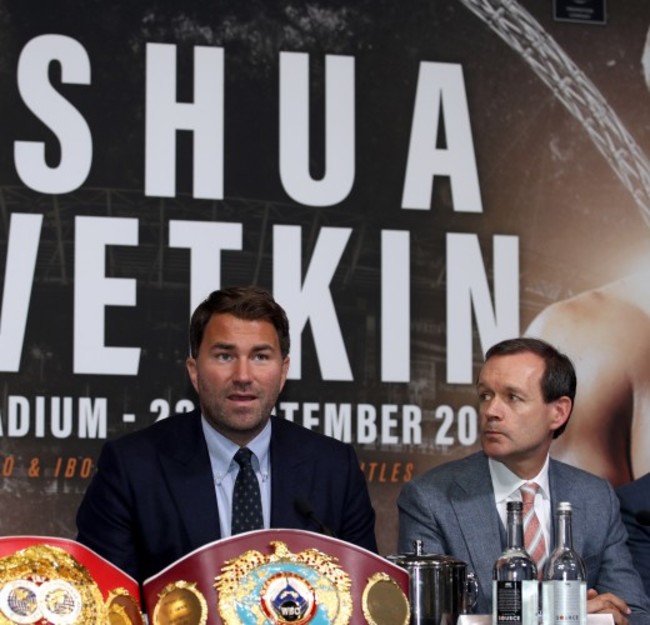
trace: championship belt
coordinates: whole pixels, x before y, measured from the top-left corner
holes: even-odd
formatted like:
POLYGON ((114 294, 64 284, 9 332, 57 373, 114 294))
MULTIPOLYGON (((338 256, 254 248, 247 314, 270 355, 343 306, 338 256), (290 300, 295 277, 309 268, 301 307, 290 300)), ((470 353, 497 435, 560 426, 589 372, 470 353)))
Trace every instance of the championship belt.
POLYGON ((260 530, 241 534, 205 545, 177 561, 144 583, 144 595, 151 625, 360 625, 407 625, 410 618, 408 572, 371 552, 337 539, 301 530, 260 530))
POLYGON ((89 549, 75 541, 58 538, 31 536, 0 537, 0 625, 18 624, 53 625, 144 625, 139 602, 139 591, 137 583, 133 579, 89 549))

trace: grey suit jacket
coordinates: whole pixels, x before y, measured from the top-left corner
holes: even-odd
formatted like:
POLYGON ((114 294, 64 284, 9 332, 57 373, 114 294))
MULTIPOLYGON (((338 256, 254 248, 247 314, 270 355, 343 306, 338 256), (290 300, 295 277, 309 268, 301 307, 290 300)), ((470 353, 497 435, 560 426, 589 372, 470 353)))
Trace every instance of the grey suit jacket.
MULTIPOLYGON (((398 499, 399 517, 399 552, 411 552, 416 539, 422 539, 424 552, 450 555, 466 562, 475 573, 479 584, 479 594, 475 613, 492 613, 491 585, 493 564, 506 546, 505 529, 496 509, 487 458, 482 451, 462 459, 434 468, 405 485, 398 499)), ((640 578, 633 566, 626 542, 627 535, 621 520, 616 495, 608 482, 584 471, 551 459, 549 467, 549 481, 552 511, 559 501, 570 501, 573 507, 573 531, 574 547, 584 558, 588 574, 588 588, 594 588, 599 592, 611 592, 623 598, 637 615, 632 620, 636 623, 650 623, 650 601, 645 594, 640 578)))

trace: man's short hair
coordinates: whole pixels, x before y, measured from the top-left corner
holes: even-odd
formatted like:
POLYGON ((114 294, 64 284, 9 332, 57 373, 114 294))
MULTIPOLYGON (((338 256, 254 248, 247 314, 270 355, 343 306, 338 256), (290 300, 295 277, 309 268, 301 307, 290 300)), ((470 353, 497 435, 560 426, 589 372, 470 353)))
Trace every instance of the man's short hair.
MULTIPOLYGON (((570 414, 572 410, 576 392, 577 380, 574 367, 570 359, 550 344, 542 340, 528 337, 521 337, 502 341, 494 345, 486 352, 485 361, 493 357, 512 355, 522 353, 533 353, 542 358, 545 364, 545 369, 540 381, 541 392, 545 403, 550 403, 564 396, 570 397, 572 403, 570 414)), ((569 420, 568 417, 564 424, 553 433, 553 438, 559 437, 565 430, 569 420)))
POLYGON ((288 356, 290 348, 289 323, 285 311, 273 298, 269 291, 255 286, 235 286, 214 291, 196 308, 191 317, 189 331, 190 353, 193 358, 197 357, 206 327, 212 317, 217 314, 230 314, 239 319, 251 321, 269 321, 275 328, 278 336, 281 353, 283 358, 288 356))

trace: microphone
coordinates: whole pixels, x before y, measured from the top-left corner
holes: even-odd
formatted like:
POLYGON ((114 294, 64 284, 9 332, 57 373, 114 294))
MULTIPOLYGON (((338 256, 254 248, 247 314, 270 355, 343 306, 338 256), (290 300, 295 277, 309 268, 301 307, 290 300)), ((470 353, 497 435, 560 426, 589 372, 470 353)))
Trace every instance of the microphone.
POLYGON ((297 497, 294 501, 295 509, 304 517, 311 520, 318 526, 321 533, 327 536, 336 538, 336 534, 330 528, 323 524, 321 520, 317 517, 310 503, 304 497, 297 497))
POLYGON ((636 513, 635 519, 638 524, 646 526, 650 526, 650 511, 646 510, 643 510, 636 513))

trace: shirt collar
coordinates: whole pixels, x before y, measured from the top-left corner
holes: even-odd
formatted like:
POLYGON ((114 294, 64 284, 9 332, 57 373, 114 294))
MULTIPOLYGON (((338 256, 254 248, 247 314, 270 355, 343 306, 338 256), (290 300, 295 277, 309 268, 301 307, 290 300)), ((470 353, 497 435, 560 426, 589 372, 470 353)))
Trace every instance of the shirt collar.
MULTIPOLYGON (((208 449, 213 476, 219 482, 228 472, 236 467, 233 457, 239 448, 237 444, 215 430, 202 414, 201 418, 202 428, 208 449)), ((271 422, 270 418, 261 432, 246 445, 253 453, 252 462, 254 469, 259 471, 263 476, 268 476, 270 469, 270 456, 271 422)))
POLYGON ((506 501, 521 500, 519 489, 525 482, 536 482, 539 486, 539 492, 544 499, 550 500, 550 493, 548 476, 549 458, 548 453, 545 462, 540 472, 534 478, 527 480, 522 479, 515 474, 502 463, 489 457, 488 459, 489 469, 496 502, 501 503, 506 501))

